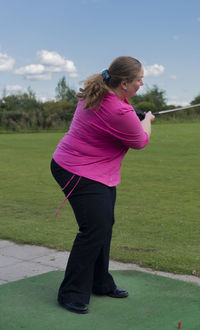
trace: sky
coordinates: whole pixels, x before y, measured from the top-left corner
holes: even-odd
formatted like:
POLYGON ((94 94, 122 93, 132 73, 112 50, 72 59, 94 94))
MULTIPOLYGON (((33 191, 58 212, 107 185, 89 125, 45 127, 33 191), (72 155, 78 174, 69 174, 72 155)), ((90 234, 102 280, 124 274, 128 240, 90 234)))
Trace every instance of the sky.
POLYGON ((138 93, 144 93, 155 85, 165 92, 167 103, 182 106, 189 104, 200 92, 200 0, 78 0, 0 0, 1 17, 0 22, 0 97, 14 93, 24 93, 29 87, 36 94, 37 98, 43 101, 54 99, 56 94, 55 90, 59 80, 64 76, 69 87, 78 91, 87 77, 109 67, 110 63, 117 57, 122 55, 136 57, 142 64, 145 70, 144 85, 138 93))

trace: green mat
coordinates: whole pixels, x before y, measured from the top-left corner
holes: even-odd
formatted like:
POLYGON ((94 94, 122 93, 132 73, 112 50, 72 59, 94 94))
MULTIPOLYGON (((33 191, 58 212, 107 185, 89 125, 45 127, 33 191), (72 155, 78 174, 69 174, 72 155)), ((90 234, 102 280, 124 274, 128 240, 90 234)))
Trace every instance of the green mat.
POLYGON ((48 273, 6 284, 0 286, 0 330, 17 330, 21 329, 30 330, 62 330, 66 329, 73 330, 77 329, 82 330, 170 330, 178 329, 178 322, 181 321, 183 330, 200 330, 200 287, 196 285, 153 275, 136 271, 111 271, 118 286, 129 290, 129 297, 122 299, 116 299, 105 296, 98 296, 92 295, 89 307, 89 313, 84 315, 72 313, 60 307, 57 303, 56 298, 58 288, 64 274, 61 270, 48 273))

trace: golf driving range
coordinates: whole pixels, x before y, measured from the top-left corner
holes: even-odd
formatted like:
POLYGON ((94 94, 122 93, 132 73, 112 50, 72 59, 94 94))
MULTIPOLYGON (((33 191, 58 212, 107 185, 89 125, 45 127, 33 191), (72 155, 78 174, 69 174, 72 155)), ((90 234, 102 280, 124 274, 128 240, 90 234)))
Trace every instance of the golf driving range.
MULTIPOLYGON (((116 220, 114 228, 111 252, 111 258, 120 261, 134 263, 157 270, 183 274, 200 274, 199 234, 200 230, 199 213, 199 191, 200 173, 199 169, 200 157, 198 141, 200 136, 200 123, 157 123, 153 125, 151 143, 145 150, 135 151, 131 149, 124 160, 121 176, 121 183, 117 188, 116 220)), ((131 329, 166 330, 177 329, 181 320, 183 329, 200 330, 200 286, 133 271, 114 271, 113 275, 118 285, 129 291, 129 297, 124 300, 92 296, 88 315, 75 315, 57 306, 56 298, 58 286, 64 273, 57 271, 2 285, 0 292, 1 307, 0 318, 4 329, 76 329, 80 327, 84 329, 131 329)), ((65 132, 22 134, 1 134, 1 155, 0 160, 2 193, 0 197, 0 234, 1 238, 23 243, 33 244, 65 250, 70 250, 77 228, 72 212, 67 202, 60 211, 59 216, 55 218, 55 213, 63 198, 63 193, 58 190, 49 170, 50 159, 57 143, 65 132)))

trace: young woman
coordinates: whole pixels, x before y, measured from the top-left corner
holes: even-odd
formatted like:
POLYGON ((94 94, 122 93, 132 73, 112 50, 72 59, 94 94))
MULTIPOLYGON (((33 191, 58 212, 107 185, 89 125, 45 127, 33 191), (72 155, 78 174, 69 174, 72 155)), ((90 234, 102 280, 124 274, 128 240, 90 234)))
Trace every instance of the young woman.
POLYGON ((128 292, 118 288, 108 270, 109 262, 110 245, 114 220, 114 208, 116 196, 116 187, 120 182, 120 171, 121 163, 129 148, 138 149, 144 148, 148 144, 151 131, 151 122, 154 118, 151 112, 147 113, 145 119, 140 122, 132 106, 128 103, 127 98, 133 97, 143 84, 143 69, 140 61, 128 56, 122 56, 115 59, 108 69, 89 78, 85 82, 84 88, 77 94, 79 101, 70 129, 58 145, 51 163, 51 170, 54 177, 62 189, 71 206, 74 212, 79 228, 79 232, 75 239, 68 262, 64 278, 58 293, 58 301, 61 306, 73 312, 82 313, 87 313, 91 293, 107 295, 116 298, 128 297, 128 292))

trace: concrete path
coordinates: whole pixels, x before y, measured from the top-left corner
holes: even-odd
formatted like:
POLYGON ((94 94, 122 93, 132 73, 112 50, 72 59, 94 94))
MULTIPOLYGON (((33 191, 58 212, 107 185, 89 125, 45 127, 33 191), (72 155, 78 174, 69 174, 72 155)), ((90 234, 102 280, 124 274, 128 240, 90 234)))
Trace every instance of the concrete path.
MULTIPOLYGON (((37 275, 55 270, 65 270, 66 263, 69 256, 69 252, 62 252, 52 249, 31 245, 21 245, 5 240, 0 240, 0 284, 3 284, 25 278, 37 275)), ((200 278, 195 276, 181 275, 176 275, 169 273, 156 271, 152 271, 151 269, 142 268, 134 264, 126 264, 114 261, 110 261, 110 270, 135 270, 149 273, 194 283, 200 286, 200 278)))

